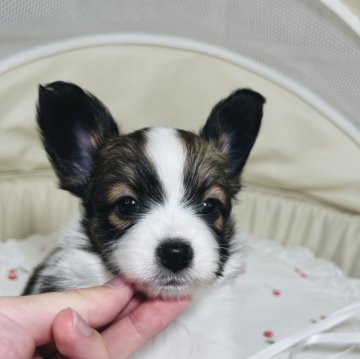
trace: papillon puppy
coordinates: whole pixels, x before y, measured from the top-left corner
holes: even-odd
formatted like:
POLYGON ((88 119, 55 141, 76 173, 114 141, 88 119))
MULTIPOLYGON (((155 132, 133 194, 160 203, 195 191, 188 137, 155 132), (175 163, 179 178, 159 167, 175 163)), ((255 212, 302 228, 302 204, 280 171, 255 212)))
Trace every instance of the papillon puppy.
POLYGON ((177 298, 191 295, 192 302, 185 312, 166 329, 138 352, 133 358, 162 359, 237 359, 237 344, 235 336, 236 298, 233 291, 234 282, 244 263, 244 240, 240 234, 236 234, 231 212, 234 199, 240 188, 240 175, 259 132, 265 99, 258 93, 248 89, 237 90, 214 107, 199 134, 166 127, 145 128, 129 134, 121 134, 108 108, 93 95, 74 84, 62 82, 56 82, 40 87, 37 111, 37 122, 45 150, 59 179, 60 186, 81 199, 81 217, 73 221, 61 235, 59 246, 35 269, 25 289, 24 294, 58 291, 100 285, 115 276, 121 276, 147 297, 177 298))

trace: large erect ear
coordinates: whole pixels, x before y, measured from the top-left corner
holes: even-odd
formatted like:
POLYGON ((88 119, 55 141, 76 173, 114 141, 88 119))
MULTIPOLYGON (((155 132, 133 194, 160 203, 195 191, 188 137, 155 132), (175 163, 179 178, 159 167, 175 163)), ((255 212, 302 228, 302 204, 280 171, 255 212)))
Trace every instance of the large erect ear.
POLYGON ((43 143, 55 171, 60 180, 60 186, 78 196, 82 197, 92 166, 95 153, 105 142, 118 134, 118 128, 109 111, 97 98, 73 84, 62 82, 56 82, 39 87, 39 98, 37 110, 37 120, 43 143))
POLYGON ((239 176, 245 164, 259 131, 263 112, 263 106, 265 99, 260 94, 249 89, 244 89, 236 91, 226 98, 221 101, 213 108, 205 125, 200 134, 204 138, 219 148, 223 153, 227 161, 227 173, 231 176, 239 176))

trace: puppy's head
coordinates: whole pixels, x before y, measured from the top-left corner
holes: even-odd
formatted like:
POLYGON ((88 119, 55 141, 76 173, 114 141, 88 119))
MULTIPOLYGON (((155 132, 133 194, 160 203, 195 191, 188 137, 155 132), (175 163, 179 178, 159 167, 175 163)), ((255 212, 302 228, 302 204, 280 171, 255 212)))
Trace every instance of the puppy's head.
POLYGON ((39 88, 38 123, 44 145, 62 187, 81 198, 84 208, 83 226, 91 242, 91 249, 99 254, 107 268, 115 275, 120 274, 148 295, 168 297, 189 295, 195 287, 210 283, 220 276, 231 253, 233 226, 230 214, 233 199, 240 188, 240 175, 259 131, 264 100, 261 95, 248 89, 238 90, 215 106, 199 135, 185 131, 167 128, 152 128, 140 130, 127 135, 121 135, 108 109, 95 97, 73 84, 58 82, 39 88))

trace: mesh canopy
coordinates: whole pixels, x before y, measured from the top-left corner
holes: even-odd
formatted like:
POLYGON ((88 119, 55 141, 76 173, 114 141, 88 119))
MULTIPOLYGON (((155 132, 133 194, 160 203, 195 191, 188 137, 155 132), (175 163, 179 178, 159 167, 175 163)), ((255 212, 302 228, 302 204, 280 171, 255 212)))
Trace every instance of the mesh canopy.
POLYGON ((133 0, 84 1, 78 0, 2 0, 0 4, 0 70, 4 71, 34 58, 71 48, 108 43, 146 43, 187 48, 225 58, 256 71, 288 88, 315 106, 360 143, 360 46, 359 29, 352 28, 321 1, 307 0, 172 0, 153 0, 149 1, 133 0))

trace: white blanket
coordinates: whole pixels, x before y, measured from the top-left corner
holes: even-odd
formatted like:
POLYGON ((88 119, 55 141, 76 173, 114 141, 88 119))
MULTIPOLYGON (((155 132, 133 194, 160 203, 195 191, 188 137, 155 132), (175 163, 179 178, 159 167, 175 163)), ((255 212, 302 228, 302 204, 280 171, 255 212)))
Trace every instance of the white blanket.
MULTIPOLYGON (((239 350, 239 359, 247 358, 260 350, 325 318, 333 312, 349 304, 360 300, 360 282, 347 277, 334 265, 324 260, 315 258, 307 249, 302 248, 286 249, 270 240, 252 240, 249 245, 246 270, 241 273, 237 282, 239 290, 239 301, 243 320, 239 327, 239 340, 242 344, 239 350)), ((0 295, 16 295, 20 294, 34 266, 39 263, 54 246, 56 235, 43 236, 37 235, 24 240, 9 240, 0 244, 0 295)), ((303 359, 314 358, 318 359, 329 358, 343 348, 318 345, 309 350, 303 350, 296 358, 303 359)), ((360 332, 360 318, 356 316, 332 331, 360 332)), ((355 347, 342 356, 346 358, 360 358, 360 347, 355 347)), ((289 358, 289 351, 276 357, 277 358, 289 358)))

